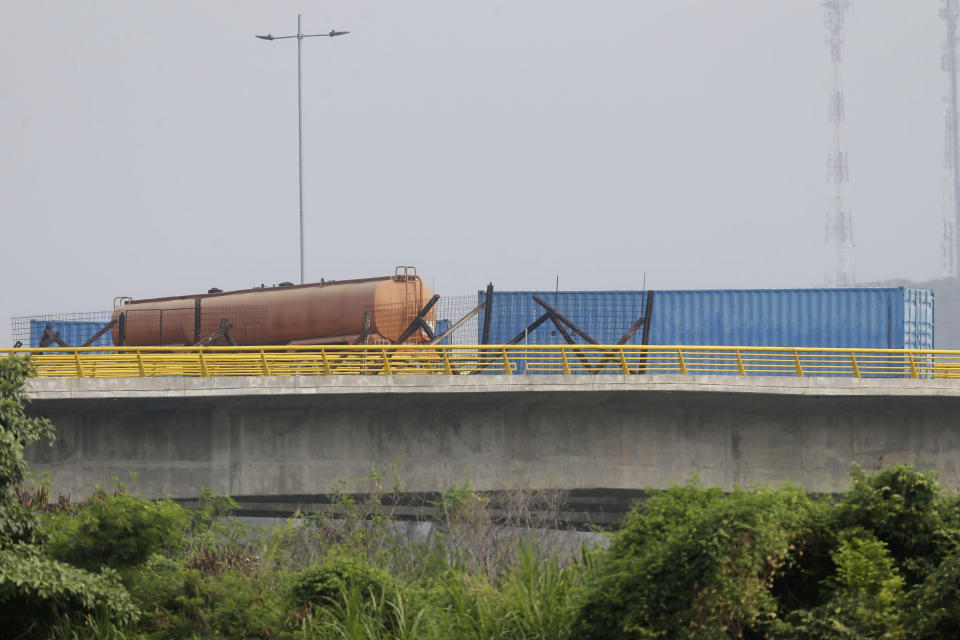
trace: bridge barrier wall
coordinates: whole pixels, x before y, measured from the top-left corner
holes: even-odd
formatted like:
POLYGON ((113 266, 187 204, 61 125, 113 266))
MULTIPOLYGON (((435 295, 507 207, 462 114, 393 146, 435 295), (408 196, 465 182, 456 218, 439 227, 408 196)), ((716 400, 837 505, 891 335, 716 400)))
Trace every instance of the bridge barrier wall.
POLYGON ((196 497, 204 486, 223 494, 257 496, 321 494, 340 489, 363 491, 372 469, 394 470, 408 492, 442 491, 465 481, 480 490, 522 487, 553 489, 660 489, 698 477, 703 484, 725 487, 792 482, 819 493, 844 490, 851 462, 872 469, 905 461, 937 470, 946 487, 960 489, 960 428, 960 387, 954 381, 811 378, 742 378, 727 376, 322 376, 31 380, 31 412, 52 418, 59 433, 53 449, 34 444, 28 451, 32 472, 51 472, 59 491, 78 497, 118 477, 148 496, 196 497))

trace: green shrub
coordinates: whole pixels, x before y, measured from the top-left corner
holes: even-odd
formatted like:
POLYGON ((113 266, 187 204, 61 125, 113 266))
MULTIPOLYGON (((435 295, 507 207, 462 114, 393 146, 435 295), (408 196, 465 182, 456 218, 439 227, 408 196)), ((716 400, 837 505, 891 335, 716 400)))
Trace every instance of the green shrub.
POLYGON ((960 636, 960 549, 956 549, 909 594, 909 604, 905 618, 912 635, 916 640, 935 640, 960 636))
POLYGON ((54 437, 54 428, 48 419, 26 416, 25 408, 30 400, 24 391, 24 383, 31 370, 29 358, 10 356, 0 359, 0 548, 8 544, 36 542, 38 522, 36 515, 20 507, 15 495, 15 489, 24 479, 27 467, 23 449, 30 443, 41 441, 52 444, 54 437))
POLYGON ((946 497, 933 472, 924 472, 905 465, 886 468, 869 477, 858 466, 850 473, 854 485, 845 496, 839 508, 837 526, 841 529, 861 528, 870 531, 885 544, 908 584, 913 585, 923 580, 959 542, 955 499, 946 497))
POLYGON ((159 555, 153 555, 146 562, 129 572, 128 580, 130 592, 146 611, 139 628, 154 639, 178 639, 194 635, 239 638, 274 638, 280 635, 285 625, 286 615, 286 604, 283 597, 283 586, 274 581, 264 581, 244 572, 229 570, 206 576, 200 570, 184 567, 179 561, 159 555))
POLYGON ((794 610, 812 608, 822 604, 824 593, 824 581, 834 575, 836 568, 833 556, 839 542, 839 535, 843 533, 839 528, 836 502, 835 498, 827 496, 811 500, 806 518, 793 542, 787 561, 782 569, 778 571, 773 583, 772 592, 779 602, 778 615, 782 616, 794 610))
POLYGON ((108 620, 120 626, 130 625, 138 619, 139 612, 116 574, 108 569, 99 574, 91 573, 45 557, 35 548, 24 545, 0 549, 0 627, 5 637, 48 637, 51 626, 67 616, 79 620, 91 616, 108 620))
POLYGON ((870 532, 859 531, 844 533, 837 548, 831 555, 836 567, 835 573, 823 582, 825 603, 817 607, 792 611, 785 621, 776 621, 771 631, 771 637, 777 640, 840 640, 860 638, 881 638, 895 640, 905 637, 901 617, 904 595, 904 580, 899 574, 884 543, 878 540, 870 532))
POLYGON ((899 574, 887 550, 886 544, 878 540, 869 532, 857 532, 844 538, 833 556, 837 568, 835 577, 828 580, 826 586, 832 588, 834 595, 829 605, 850 626, 856 628, 863 636, 872 637, 898 638, 904 636, 899 619, 904 593, 904 580, 899 574))
POLYGON ((329 556, 324 563, 303 570, 294 580, 292 595, 297 605, 310 604, 322 604, 341 601, 344 593, 356 591, 364 598, 371 594, 393 593, 398 590, 399 584, 390 574, 370 564, 364 559, 354 554, 339 553, 329 556))
POLYGON ((608 551, 601 554, 582 598, 574 627, 576 636, 587 638, 723 638, 757 634, 777 616, 778 603, 770 591, 774 578, 789 560, 791 548, 809 512, 810 502, 802 492, 789 486, 778 490, 735 491, 729 494, 691 484, 658 494, 630 515, 608 551))
POLYGON ((352 549, 327 556, 324 562, 301 571, 294 579, 291 591, 293 606, 305 617, 301 624, 303 637, 361 637, 368 638, 395 637, 398 633, 402 635, 420 626, 420 615, 410 616, 409 600, 405 597, 402 583, 382 569, 373 565, 352 549))
POLYGON ((27 466, 23 453, 25 445, 39 440, 53 443, 53 427, 46 419, 26 416, 25 407, 28 400, 23 385, 31 369, 28 358, 10 356, 0 360, 0 629, 5 637, 46 638, 56 631, 67 633, 86 630, 96 621, 104 634, 132 624, 138 616, 137 609, 113 572, 90 573, 44 556, 39 546, 38 517, 19 504, 14 488, 22 482, 27 466))
POLYGON ((47 529, 49 536, 47 550, 53 557, 78 567, 94 570, 102 566, 125 568, 142 563, 153 553, 179 544, 188 518, 183 508, 169 500, 153 501, 145 498, 124 494, 112 496, 99 492, 71 515, 55 515, 49 519, 47 529))

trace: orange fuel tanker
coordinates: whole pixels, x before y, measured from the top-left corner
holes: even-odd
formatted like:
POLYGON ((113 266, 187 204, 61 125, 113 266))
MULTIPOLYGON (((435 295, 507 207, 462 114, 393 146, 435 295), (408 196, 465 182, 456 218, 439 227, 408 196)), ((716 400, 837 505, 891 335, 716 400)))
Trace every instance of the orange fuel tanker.
MULTIPOLYGON (((111 336, 116 346, 181 346, 199 344, 214 344, 230 338, 237 345, 291 345, 368 343, 373 344, 393 343, 399 339, 433 295, 413 267, 398 267, 393 276, 252 289, 147 299, 118 298, 115 304, 111 336), (209 338, 225 327, 229 327, 229 336, 209 338)), ((422 343, 428 339, 421 328, 405 338, 404 343, 422 343)), ((432 308, 422 317, 429 327, 434 325, 435 312, 432 308)))

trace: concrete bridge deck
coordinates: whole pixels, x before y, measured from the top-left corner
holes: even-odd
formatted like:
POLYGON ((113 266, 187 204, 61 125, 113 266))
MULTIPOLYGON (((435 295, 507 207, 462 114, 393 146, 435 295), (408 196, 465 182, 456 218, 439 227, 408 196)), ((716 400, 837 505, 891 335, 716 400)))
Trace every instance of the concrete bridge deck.
POLYGON ((870 469, 906 461, 937 470, 945 487, 960 489, 960 380, 649 375, 555 376, 333 376, 86 379, 31 379, 31 412, 52 418, 59 431, 54 448, 34 446, 28 451, 32 471, 50 471, 60 492, 86 496, 93 487, 136 472, 139 491, 148 496, 196 497, 205 486, 219 493, 260 498, 325 494, 337 488, 362 491, 372 468, 395 469, 407 492, 436 492, 469 480, 476 489, 495 490, 510 487, 635 490, 664 488, 698 475, 702 483, 730 488, 737 484, 794 482, 813 492, 834 492, 845 488, 850 463, 870 469))

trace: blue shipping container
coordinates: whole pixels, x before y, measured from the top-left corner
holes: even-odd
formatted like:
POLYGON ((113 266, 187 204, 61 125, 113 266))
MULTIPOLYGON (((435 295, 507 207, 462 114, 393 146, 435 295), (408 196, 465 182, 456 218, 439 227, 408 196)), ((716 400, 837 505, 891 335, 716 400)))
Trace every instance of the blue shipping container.
MULTIPOLYGON (((98 322, 63 320, 49 321, 30 319, 30 339, 29 346, 34 347, 39 347, 46 327, 50 326, 53 331, 57 332, 64 341, 70 346, 80 346, 104 327, 104 323, 98 322)), ((113 346, 110 332, 106 332, 95 341, 91 346, 113 346)), ((50 343, 50 347, 59 347, 58 343, 50 343)))
MULTIPOLYGON (((678 290, 658 290, 654 293, 649 343, 664 345, 715 345, 934 349, 934 294, 932 290, 901 288, 836 288, 832 289, 678 290)), ((531 297, 537 294, 601 344, 614 344, 643 315, 647 291, 495 291, 490 336, 490 343, 507 343, 545 312, 531 297)), ((563 344, 567 341, 552 323, 546 322, 519 341, 523 344, 563 344)), ((642 344, 642 331, 638 331, 626 344, 642 344)), ((479 301, 484 302, 485 292, 479 291, 479 301)), ((481 313, 479 328, 485 320, 481 313)))

